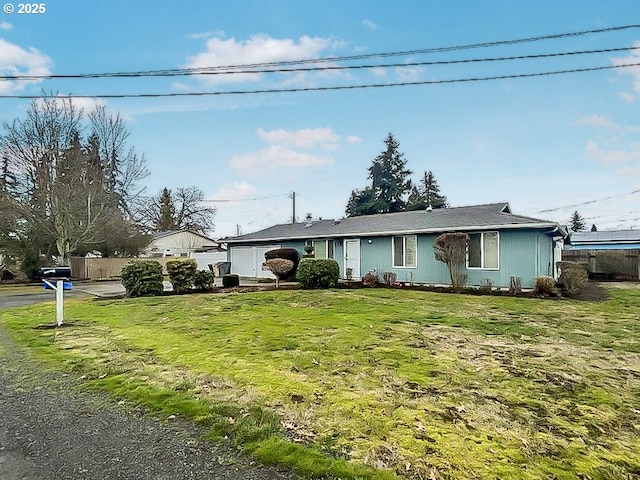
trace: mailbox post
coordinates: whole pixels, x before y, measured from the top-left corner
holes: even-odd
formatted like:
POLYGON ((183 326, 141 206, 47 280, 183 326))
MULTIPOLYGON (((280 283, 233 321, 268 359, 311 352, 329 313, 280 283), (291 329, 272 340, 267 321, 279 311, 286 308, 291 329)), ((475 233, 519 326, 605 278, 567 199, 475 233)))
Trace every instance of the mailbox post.
POLYGON ((41 270, 41 274, 44 284, 44 289, 53 289, 56 293, 56 322, 58 327, 62 325, 64 320, 64 290, 72 290, 72 283, 69 281, 70 271, 69 267, 43 267, 41 270))

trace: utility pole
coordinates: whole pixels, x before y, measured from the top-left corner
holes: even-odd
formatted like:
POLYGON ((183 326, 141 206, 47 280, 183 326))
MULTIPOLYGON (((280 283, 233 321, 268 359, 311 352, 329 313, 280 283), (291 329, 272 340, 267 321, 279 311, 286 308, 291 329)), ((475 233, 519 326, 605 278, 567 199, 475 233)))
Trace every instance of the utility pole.
POLYGON ((296 193, 294 192, 293 191, 291 195, 292 201, 292 224, 295 224, 296 222, 296 193))

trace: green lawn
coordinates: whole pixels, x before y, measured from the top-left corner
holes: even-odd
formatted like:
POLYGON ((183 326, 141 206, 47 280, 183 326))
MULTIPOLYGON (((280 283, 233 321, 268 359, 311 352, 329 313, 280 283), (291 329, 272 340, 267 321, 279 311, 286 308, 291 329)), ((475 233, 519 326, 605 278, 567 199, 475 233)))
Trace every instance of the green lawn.
POLYGON ((189 418, 206 428, 212 438, 227 438, 264 462, 287 464, 306 477, 349 478, 484 479, 628 479, 640 476, 640 288, 610 288, 610 300, 599 303, 445 294, 384 289, 293 291, 197 295, 102 301, 68 301, 65 314, 76 325, 56 331, 30 328, 54 319, 52 303, 0 313, 0 323, 9 326, 14 337, 43 359, 86 378, 87 387, 103 389, 168 415, 175 414, 189 418))

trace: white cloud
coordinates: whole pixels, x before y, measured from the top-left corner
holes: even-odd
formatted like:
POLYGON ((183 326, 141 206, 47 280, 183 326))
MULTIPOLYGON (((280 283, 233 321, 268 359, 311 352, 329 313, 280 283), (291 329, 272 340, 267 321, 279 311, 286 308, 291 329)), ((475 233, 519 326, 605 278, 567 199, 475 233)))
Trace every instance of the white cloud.
POLYGON ((630 150, 615 149, 617 150, 605 150, 601 148, 594 141, 588 140, 586 148, 586 155, 591 158, 593 158, 606 165, 616 165, 623 164, 635 159, 640 159, 640 144, 634 144, 630 150))
POLYGON ((347 142, 351 144, 353 144, 361 142, 362 140, 361 138, 355 135, 350 135, 346 137, 347 142))
POLYGON ((5 21, 1 21, 3 22, 0 22, 0 30, 11 30, 15 27, 13 25, 5 21))
MULTIPOLYGON (((51 72, 48 67, 51 62, 50 58, 34 48, 30 47, 26 49, 0 38, 0 75, 12 76, 23 75, 49 75, 51 72)), ((23 90, 27 85, 38 83, 42 80, 30 80, 26 81, 4 81, 0 82, 0 94, 10 94, 17 91, 23 90)))
POLYGON ((592 126, 601 127, 609 130, 629 132, 640 132, 640 126, 621 125, 610 119, 609 118, 594 114, 590 116, 581 118, 578 122, 584 125, 588 125, 592 126))
POLYGON ((289 131, 282 129, 267 131, 261 128, 258 129, 258 134, 261 139, 272 145, 276 144, 301 148, 312 148, 319 145, 327 149, 335 149, 340 138, 332 129, 327 127, 327 128, 302 129, 293 131, 289 131))
MULTIPOLYGON (((206 43, 206 50, 187 59, 186 68, 206 68, 235 65, 246 65, 288 61, 305 59, 318 58, 321 52, 328 49, 342 48, 345 43, 328 38, 303 36, 297 40, 291 39, 276 39, 264 34, 256 34, 245 40, 210 38, 206 43)), ((198 77, 209 84, 245 82, 256 82, 262 78, 262 74, 252 73, 243 74, 211 75, 198 77)))
POLYGON ((415 82, 419 80, 424 70, 424 67, 414 66, 408 66, 406 67, 398 67, 395 69, 396 75, 399 81, 404 82, 415 82))
POLYGON ((376 30, 380 27, 378 25, 369 19, 364 19, 363 22, 362 22, 364 26, 371 30, 376 30))
POLYGON ((295 151, 280 145, 272 145, 269 148, 235 157, 231 159, 230 164, 232 167, 245 172, 255 174, 268 172, 273 169, 286 167, 297 168, 315 167, 333 164, 333 159, 295 151))
POLYGON ((610 119, 599 115, 593 114, 593 115, 586 117, 581 118, 579 121, 581 124, 593 126, 603 127, 608 129, 617 130, 622 130, 622 127, 610 119))
MULTIPOLYGON (((612 58, 611 61, 614 66, 618 66, 630 64, 640 64, 640 50, 636 49, 631 51, 629 55, 625 57, 612 58)), ((636 65, 631 67, 619 68, 618 73, 626 75, 632 75, 634 80, 633 83, 634 91, 640 92, 640 65, 636 65)), ((640 41, 636 41, 633 47, 640 47, 640 41)))
POLYGON ((622 92, 619 94, 623 100, 627 103, 631 103, 635 102, 636 98, 636 96, 630 93, 626 92, 622 92))
POLYGON ((208 31, 199 33, 195 33, 187 35, 186 34, 186 38, 198 40, 208 39, 213 37, 222 38, 225 36, 225 32, 222 30, 217 30, 213 31, 208 31))
POLYGON ((258 189, 256 187, 245 182, 234 182, 233 184, 223 187, 211 196, 213 199, 228 200, 239 200, 254 196, 258 193, 258 189))
MULTIPOLYGON (((77 111, 82 110, 85 115, 90 113, 94 111, 98 106, 106 105, 106 101, 102 100, 102 99, 84 98, 71 97, 71 102, 73 106, 77 111)), ((68 101, 69 97, 63 95, 55 96, 56 102, 61 101, 68 101)), ((41 105, 44 105, 45 101, 44 99, 37 99, 36 102, 41 105)))
POLYGON ((374 67, 369 69, 369 72, 373 74, 374 76, 378 77, 382 77, 386 76, 387 70, 387 69, 380 67, 374 67))

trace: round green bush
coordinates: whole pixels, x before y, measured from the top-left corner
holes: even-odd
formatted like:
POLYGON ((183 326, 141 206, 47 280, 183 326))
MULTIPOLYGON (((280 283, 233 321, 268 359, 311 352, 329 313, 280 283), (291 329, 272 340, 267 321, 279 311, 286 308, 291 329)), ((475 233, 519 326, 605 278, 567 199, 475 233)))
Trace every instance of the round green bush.
POLYGON ((194 281, 193 283, 196 290, 201 292, 211 290, 214 285, 214 276, 212 272, 205 270, 200 270, 195 272, 194 277, 194 281))
POLYGON ((177 258, 166 261, 166 266, 170 281, 172 285, 174 292, 179 293, 185 293, 190 291, 194 284, 194 277, 197 270, 197 262, 191 258, 177 258))
POLYGON ((123 267, 121 274, 121 281, 126 291, 126 295, 130 297, 145 296, 154 296, 163 294, 163 272, 162 266, 159 262, 151 260, 135 260, 123 267))
POLYGON ((332 259, 303 258, 298 266, 297 275, 297 279, 304 288, 328 288, 337 285, 340 273, 339 269, 339 265, 337 261, 332 259))

